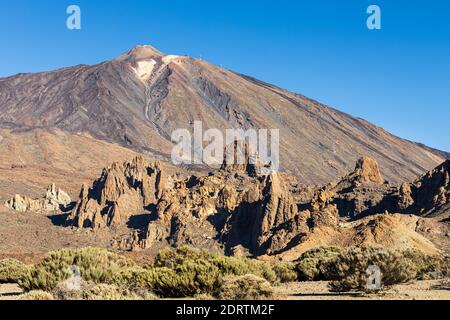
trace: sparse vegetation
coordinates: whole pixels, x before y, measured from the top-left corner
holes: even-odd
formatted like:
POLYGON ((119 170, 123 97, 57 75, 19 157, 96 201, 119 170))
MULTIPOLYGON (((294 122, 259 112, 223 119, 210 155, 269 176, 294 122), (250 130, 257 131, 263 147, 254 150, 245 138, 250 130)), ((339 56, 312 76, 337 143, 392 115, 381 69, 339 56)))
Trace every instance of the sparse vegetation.
POLYGON ((42 262, 31 268, 19 282, 19 284, 24 291, 37 290, 52 291, 58 283, 67 280, 72 274, 69 267, 73 265, 78 267, 81 273, 81 277, 86 281, 91 281, 97 283, 106 283, 110 282, 114 275, 124 268, 130 267, 134 265, 132 261, 121 256, 102 249, 88 248, 84 249, 66 249, 48 253, 42 262))
POLYGON ((375 266, 379 268, 381 272, 381 288, 407 282, 416 278, 417 274, 417 268, 411 260, 405 258, 400 251, 389 250, 379 247, 363 247, 359 248, 351 248, 342 252, 334 259, 328 261, 324 267, 328 275, 337 280, 330 282, 330 288, 334 291, 350 291, 354 290, 363 291, 368 291, 368 281, 369 277, 367 271, 370 266, 375 266))
POLYGON ((295 268, 298 274, 298 279, 304 281, 313 281, 334 280, 333 275, 329 273, 325 267, 328 262, 336 258, 344 249, 337 247, 330 246, 332 247, 321 247, 310 250, 306 252, 297 260, 295 268))
POLYGON ((154 300, 158 297, 147 291, 141 290, 137 290, 112 284, 99 283, 81 281, 79 288, 68 286, 66 282, 59 283, 52 291, 52 295, 58 300, 154 300))
POLYGON ((296 266, 294 263, 280 262, 275 264, 274 263, 273 269, 277 276, 277 280, 282 283, 291 282, 297 281, 297 277, 296 266))
POLYGON ((258 277, 254 275, 249 274, 242 276, 226 276, 223 280, 223 282, 219 290, 218 297, 223 300, 254 300, 273 299, 275 295, 272 287, 270 283, 266 280, 262 278, 258 277))
POLYGON ((429 256, 415 250, 398 251, 385 249, 380 247, 367 247, 342 249, 335 247, 318 248, 305 252, 296 263, 279 262, 274 264, 246 258, 228 257, 185 246, 177 248, 166 248, 160 251, 153 263, 144 267, 137 266, 134 262, 122 256, 105 250, 91 248, 71 250, 67 249, 48 253, 41 262, 34 266, 27 266, 16 260, 11 259, 0 261, 0 275, 3 282, 17 282, 27 293, 22 299, 95 300, 147 300, 160 298, 180 298, 191 297, 202 300, 221 299, 269 299, 274 297, 273 285, 282 282, 292 282, 298 279, 311 281, 320 280, 328 280, 332 291, 367 291, 368 274, 367 269, 371 266, 378 266, 382 275, 382 288, 416 279, 426 279, 431 274, 446 274, 449 269, 449 258, 444 256, 429 256), (79 289, 74 289, 70 286, 73 276, 69 266, 77 266, 80 272, 81 281, 79 289))
POLYGON ((120 287, 108 284, 94 284, 86 286, 82 291, 81 296, 82 300, 141 300, 144 298, 127 289, 121 288, 120 287))
POLYGON ((227 257, 209 253, 209 252, 184 246, 176 249, 167 248, 160 251, 155 260, 154 265, 144 268, 132 268, 120 271, 114 278, 114 283, 133 288, 138 288, 151 291, 162 297, 170 297, 174 298, 185 297, 192 297, 201 294, 213 294, 220 287, 223 277, 230 275, 241 275, 252 274, 263 278, 272 283, 277 282, 277 274, 268 263, 244 258, 227 257))
POLYGON ((35 290, 27 293, 20 297, 20 300, 32 300, 37 301, 54 300, 54 298, 51 293, 45 291, 39 290, 35 290))
POLYGON ((13 259, 6 259, 0 261, 0 283, 18 283, 27 273, 30 267, 17 260, 13 259))
POLYGON ((166 267, 171 269, 175 269, 186 262, 208 263, 218 268, 221 274, 243 275, 248 274, 253 274, 263 278, 272 283, 276 282, 277 276, 270 264, 260 261, 254 259, 233 257, 227 257, 222 255, 209 253, 208 251, 193 248, 187 246, 183 246, 175 249, 171 248, 166 248, 160 251, 155 260, 155 267, 166 267))
POLYGON ((165 267, 132 268, 121 271, 114 277, 113 282, 118 285, 137 290, 151 291, 159 296, 164 297, 177 298, 193 296, 199 294, 213 292, 218 283, 219 275, 218 269, 211 265, 207 265, 201 262, 197 263, 188 262, 180 265, 173 269, 165 267))
POLYGON ((403 257, 409 260, 413 263, 417 270, 417 280, 426 280, 439 279, 445 277, 449 275, 450 267, 450 260, 448 256, 442 255, 428 255, 421 252, 413 249, 409 249, 402 252, 403 257))

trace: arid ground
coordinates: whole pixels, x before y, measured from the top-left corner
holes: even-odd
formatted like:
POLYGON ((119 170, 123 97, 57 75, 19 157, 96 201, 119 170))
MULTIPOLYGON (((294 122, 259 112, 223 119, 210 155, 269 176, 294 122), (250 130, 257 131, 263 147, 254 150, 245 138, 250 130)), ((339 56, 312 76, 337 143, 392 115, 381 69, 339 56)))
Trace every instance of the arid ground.
MULTIPOLYGON (((294 300, 450 300, 450 289, 438 289, 441 281, 418 281, 409 284, 397 285, 386 291, 380 294, 340 293, 334 293, 329 291, 327 282, 299 282, 284 284, 275 288, 281 299, 294 300)), ((0 300, 14 300, 19 299, 23 292, 16 284, 0 284, 0 300)))

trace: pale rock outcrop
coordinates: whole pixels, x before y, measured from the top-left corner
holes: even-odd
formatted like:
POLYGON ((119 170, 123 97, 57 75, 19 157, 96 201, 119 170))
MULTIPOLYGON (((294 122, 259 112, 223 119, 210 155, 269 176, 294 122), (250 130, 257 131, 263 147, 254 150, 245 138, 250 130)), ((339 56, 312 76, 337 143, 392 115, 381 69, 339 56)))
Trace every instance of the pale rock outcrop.
POLYGON ((47 188, 46 193, 44 197, 40 199, 34 199, 24 196, 16 195, 5 203, 6 206, 11 209, 20 212, 45 212, 43 213, 58 212, 62 210, 60 209, 68 206, 71 202, 71 198, 67 193, 60 189, 56 187, 54 183, 47 188))

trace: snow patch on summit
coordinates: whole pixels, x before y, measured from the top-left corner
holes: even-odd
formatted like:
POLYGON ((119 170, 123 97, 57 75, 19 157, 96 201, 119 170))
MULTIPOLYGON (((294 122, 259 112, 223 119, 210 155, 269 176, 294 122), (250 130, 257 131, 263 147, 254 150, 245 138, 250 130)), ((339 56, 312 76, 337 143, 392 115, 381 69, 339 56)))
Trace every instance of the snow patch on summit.
POLYGON ((138 61, 133 69, 138 76, 142 81, 145 81, 149 79, 153 71, 156 64, 156 61, 152 59, 153 60, 148 60, 138 61))
POLYGON ((164 64, 168 64, 173 61, 180 57, 181 56, 175 55, 166 55, 168 56, 164 56, 163 59, 164 64))

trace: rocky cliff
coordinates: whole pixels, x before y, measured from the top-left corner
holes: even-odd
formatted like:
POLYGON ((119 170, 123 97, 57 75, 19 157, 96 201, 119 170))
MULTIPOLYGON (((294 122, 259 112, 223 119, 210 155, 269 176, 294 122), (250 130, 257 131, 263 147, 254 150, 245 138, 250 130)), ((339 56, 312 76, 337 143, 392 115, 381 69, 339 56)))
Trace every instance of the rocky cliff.
POLYGON ((93 183, 91 187, 84 185, 81 190, 79 199, 69 219, 68 223, 77 227, 88 227, 96 229, 104 227, 112 227, 124 223, 133 215, 144 212, 152 205, 158 202, 164 189, 168 186, 169 177, 161 170, 159 162, 155 162, 151 163, 142 157, 137 157, 131 161, 121 164, 116 162, 108 168, 104 169, 100 178, 93 183))
MULTIPOLYGON (((147 213, 149 217, 147 225, 142 225, 142 236, 132 235, 131 240, 140 248, 150 248, 163 242, 176 246, 184 244, 219 249, 229 254, 244 252, 255 256, 280 254, 314 239, 320 230, 332 230, 339 233, 345 223, 361 238, 376 242, 376 237, 367 235, 372 225, 361 222, 365 217, 398 213, 419 216, 433 212, 438 216, 449 202, 448 163, 442 165, 414 183, 404 183, 397 186, 385 181, 376 162, 366 156, 358 161, 354 171, 338 181, 319 188, 299 186, 294 178, 284 173, 273 173, 269 175, 254 174, 261 171, 248 163, 236 167, 225 162, 221 169, 204 176, 183 177, 179 175, 169 175, 156 163, 150 163, 141 157, 123 164, 116 163, 104 171, 100 179, 94 182, 91 187, 83 187, 78 203, 68 222, 76 227, 103 228, 126 224, 133 215, 147 213)), ((383 229, 383 225, 394 223, 392 219, 370 220, 377 224, 377 230, 383 229)), ((428 248, 430 244, 423 244, 428 248)))

